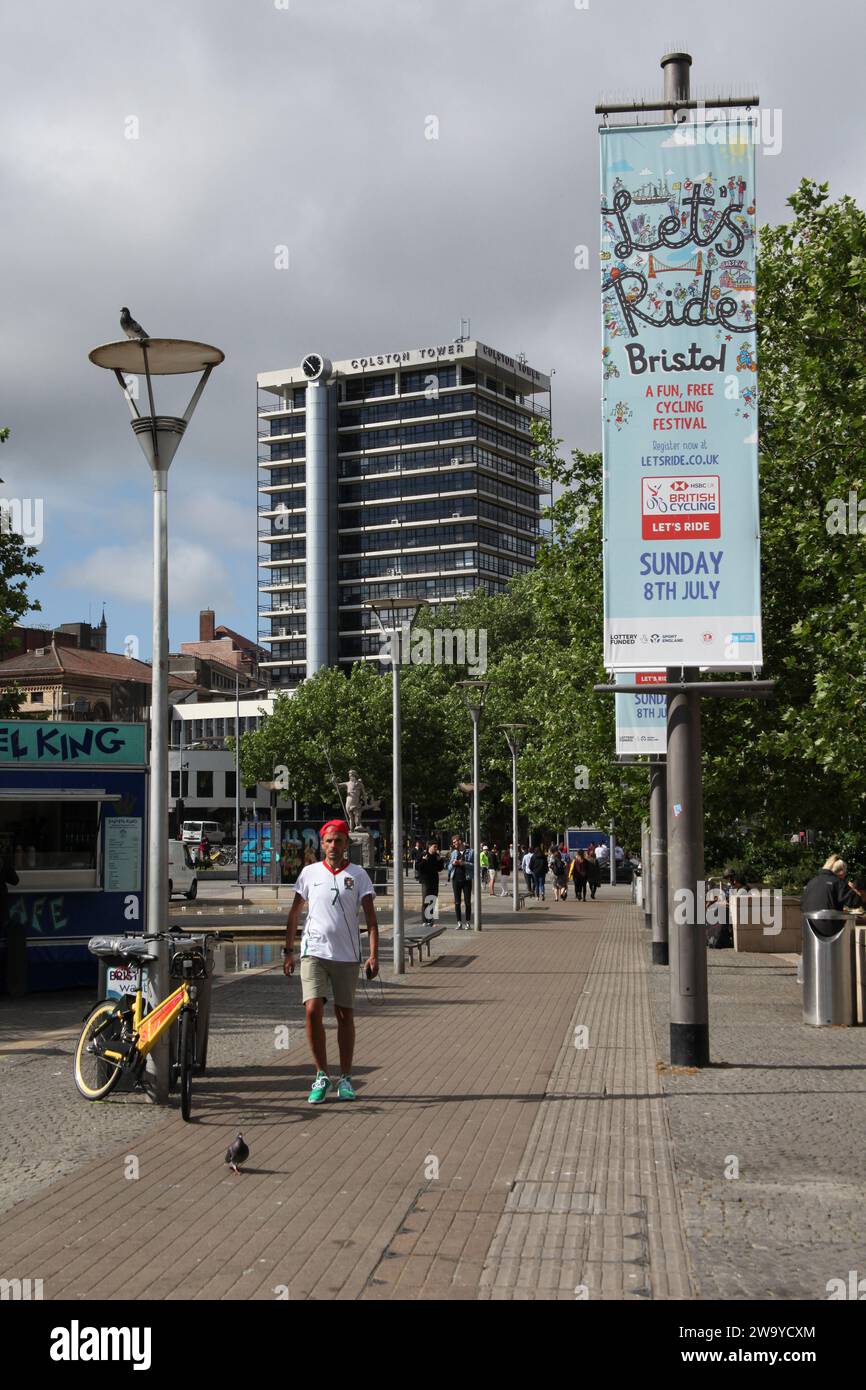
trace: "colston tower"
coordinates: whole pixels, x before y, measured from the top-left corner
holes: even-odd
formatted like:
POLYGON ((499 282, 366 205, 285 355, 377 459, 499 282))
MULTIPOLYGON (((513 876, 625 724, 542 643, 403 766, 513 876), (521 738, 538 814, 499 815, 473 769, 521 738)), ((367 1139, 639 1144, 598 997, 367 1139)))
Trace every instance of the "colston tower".
POLYGON ((541 486, 532 467, 531 421, 549 415, 549 377, 475 340, 459 339, 451 343, 331 362, 322 353, 310 352, 298 367, 258 374, 258 450, 259 641, 270 652, 259 668, 273 686, 290 689, 322 667, 377 657, 381 641, 367 601, 392 597, 414 598, 433 604, 453 601, 480 587, 491 593, 502 590, 511 576, 533 566, 538 541, 541 486))

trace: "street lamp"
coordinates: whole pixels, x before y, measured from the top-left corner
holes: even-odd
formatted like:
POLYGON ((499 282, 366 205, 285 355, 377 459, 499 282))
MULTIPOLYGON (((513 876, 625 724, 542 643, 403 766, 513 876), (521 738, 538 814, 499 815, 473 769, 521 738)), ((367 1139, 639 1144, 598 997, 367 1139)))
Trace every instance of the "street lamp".
POLYGON ((379 659, 392 664, 392 853, 394 876, 393 901, 393 939, 394 973, 401 976, 405 971, 404 948, 404 928, 402 799, 400 672, 401 656, 401 636, 407 648, 412 623, 421 604, 417 599, 394 598, 368 601, 365 607, 371 610, 383 635, 388 639, 388 652, 379 659))
POLYGON ((480 932, 482 928, 481 915, 480 817, 480 784, 479 725, 480 717, 490 682, 475 680, 458 682, 467 709, 472 719, 473 731, 473 807, 472 811, 473 869, 473 930, 480 932))
POLYGON ((525 724, 504 724, 500 726, 504 731, 512 757, 512 794, 513 806, 512 829, 512 887, 513 911, 518 912, 518 810, 517 787, 517 760, 524 736, 524 732, 529 726, 525 724))
MULTIPOLYGON (((102 345, 89 352, 89 361, 114 373, 130 410, 133 430, 151 469, 153 492, 153 611, 148 866, 147 931, 155 934, 163 928, 168 898, 168 585, 167 538, 167 484, 169 467, 213 368, 224 360, 224 353, 216 347, 192 341, 140 337, 102 345), (202 373, 182 418, 157 414, 154 401, 153 376, 202 373), (127 388, 126 374, 145 374, 150 415, 142 416, 127 388)), ((149 1056, 147 1066, 155 1101, 167 1103, 169 1072, 168 1040, 166 1035, 149 1056)), ((158 1000, 169 993, 169 954, 167 942, 157 942, 153 983, 158 1000)))

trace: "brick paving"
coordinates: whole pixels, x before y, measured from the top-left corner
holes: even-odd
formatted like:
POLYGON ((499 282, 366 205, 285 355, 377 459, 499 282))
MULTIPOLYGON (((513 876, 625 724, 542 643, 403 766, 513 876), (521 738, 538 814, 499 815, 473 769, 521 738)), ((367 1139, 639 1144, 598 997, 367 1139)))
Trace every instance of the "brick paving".
POLYGON ((45 1298, 292 1299, 625 1299, 824 1296, 824 1280, 857 1267, 856 1248, 863 1249, 863 1185, 855 1162, 863 1118, 866 1030, 803 1030, 792 969, 764 957, 711 953, 712 1056, 731 1064, 688 1075, 667 1071, 666 970, 649 965, 644 919, 619 890, 604 889, 596 902, 535 905, 515 918, 500 901, 485 902, 487 930, 478 936, 450 931, 434 944, 434 961, 385 983, 383 1004, 358 990, 357 1103, 305 1104, 312 1073, 303 1038, 299 983, 276 970, 241 974, 214 993, 209 1076, 196 1080, 192 1125, 129 1094, 92 1107, 76 1096, 68 1069, 72 1044, 55 1007, 50 1038, 30 1049, 19 1018, 0 1072, 16 1097, 13 1143, 0 1158, 8 1208, 0 1232, 0 1276, 43 1278, 45 1298), (223 1163, 224 1148, 241 1127, 253 1151, 245 1174, 235 1178, 223 1163), (724 1180, 724 1160, 739 1154, 741 1177, 724 1180), (117 1250, 135 1251, 118 1282, 117 1250))
MULTIPOLYGON (((826 1299, 829 1279, 847 1279, 850 1269, 866 1276, 866 1178, 863 1155, 866 1132, 866 1028, 815 1028, 802 1025, 801 991, 796 982, 796 958, 708 951, 711 1067, 692 1074, 664 1073, 661 1078, 676 1158, 677 1182, 699 1299, 826 1299)), ((668 1060, 668 972, 657 967, 650 971, 658 1055, 668 1060)))

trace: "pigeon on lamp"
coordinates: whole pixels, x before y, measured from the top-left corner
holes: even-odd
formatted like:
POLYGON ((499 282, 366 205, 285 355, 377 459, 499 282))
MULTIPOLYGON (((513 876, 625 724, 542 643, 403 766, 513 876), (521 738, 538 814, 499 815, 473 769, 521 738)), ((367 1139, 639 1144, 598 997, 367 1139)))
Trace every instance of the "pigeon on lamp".
POLYGON ((239 1165, 248 1159, 250 1151, 248 1146, 244 1141, 242 1132, 238 1132, 237 1136, 227 1151, 225 1158, 225 1162, 230 1164, 231 1168, 234 1173, 239 1174, 240 1170, 239 1165))
POLYGON ((133 339, 147 339, 149 335, 147 335, 144 329, 131 316, 128 308, 125 305, 121 310, 120 325, 128 338, 133 339))

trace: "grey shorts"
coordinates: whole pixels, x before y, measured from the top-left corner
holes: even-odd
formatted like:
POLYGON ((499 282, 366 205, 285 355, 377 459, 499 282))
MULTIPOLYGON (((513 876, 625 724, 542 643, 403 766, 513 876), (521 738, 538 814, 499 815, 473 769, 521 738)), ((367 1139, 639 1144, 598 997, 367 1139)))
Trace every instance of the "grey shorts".
POLYGON ((308 956, 300 959, 303 1001, 332 998, 336 1006, 353 1009, 358 980, 359 962, 355 961, 346 962, 308 956))

